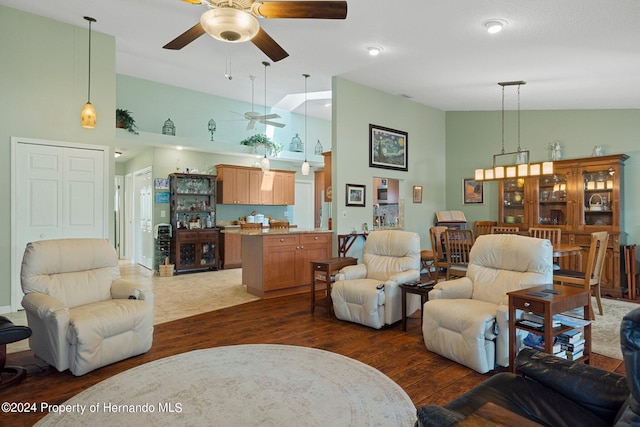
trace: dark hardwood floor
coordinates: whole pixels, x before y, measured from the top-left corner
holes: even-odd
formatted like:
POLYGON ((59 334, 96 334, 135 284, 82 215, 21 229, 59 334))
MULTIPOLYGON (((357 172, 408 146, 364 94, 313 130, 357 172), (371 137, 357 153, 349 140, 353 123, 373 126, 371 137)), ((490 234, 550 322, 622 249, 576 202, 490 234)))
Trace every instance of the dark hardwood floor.
MULTIPOLYGON (((14 387, 0 391, 0 401, 59 404, 94 384, 125 370, 154 360, 192 350, 236 344, 263 343, 296 345, 319 348, 351 357, 380 370, 400 385, 408 394, 417 407, 428 403, 443 404, 483 381, 495 372, 483 375, 428 351, 423 343, 419 316, 409 320, 407 333, 403 332, 399 323, 381 330, 377 330, 327 317, 323 309, 316 309, 315 317, 309 313, 309 293, 252 302, 158 325, 155 329, 153 346, 148 353, 97 370, 77 378, 67 371, 61 373, 45 364, 28 351, 8 355, 7 365, 24 365, 30 370, 26 380, 14 387)), ((31 426, 46 414, 38 413, 0 414, 0 426, 31 426)), ((621 361, 594 354, 591 364, 607 370, 625 374, 621 361)))

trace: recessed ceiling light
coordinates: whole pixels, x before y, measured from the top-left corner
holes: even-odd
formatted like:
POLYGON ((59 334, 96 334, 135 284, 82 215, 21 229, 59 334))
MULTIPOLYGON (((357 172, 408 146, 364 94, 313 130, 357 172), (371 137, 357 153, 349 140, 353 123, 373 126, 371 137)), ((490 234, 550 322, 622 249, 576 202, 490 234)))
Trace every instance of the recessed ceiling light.
POLYGON ((382 52, 383 48, 381 46, 377 46, 371 45, 373 46, 368 46, 367 49, 369 53, 370 56, 376 56, 380 54, 382 52))
POLYGON ((483 26, 487 29, 488 33, 493 34, 500 32, 507 23, 507 21, 499 19, 492 19, 483 22, 483 26))

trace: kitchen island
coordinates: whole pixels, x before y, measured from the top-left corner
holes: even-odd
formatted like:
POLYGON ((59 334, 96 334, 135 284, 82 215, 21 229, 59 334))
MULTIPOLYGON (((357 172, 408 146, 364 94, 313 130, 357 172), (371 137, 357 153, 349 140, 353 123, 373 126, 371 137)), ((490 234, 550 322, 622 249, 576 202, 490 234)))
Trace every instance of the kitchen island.
POLYGON ((316 229, 263 229, 262 231, 246 230, 227 230, 226 233, 239 233, 242 237, 242 281, 247 287, 247 292, 262 298, 269 298, 286 295, 310 292, 311 275, 310 262, 314 260, 323 260, 331 257, 332 249, 332 231, 316 229))

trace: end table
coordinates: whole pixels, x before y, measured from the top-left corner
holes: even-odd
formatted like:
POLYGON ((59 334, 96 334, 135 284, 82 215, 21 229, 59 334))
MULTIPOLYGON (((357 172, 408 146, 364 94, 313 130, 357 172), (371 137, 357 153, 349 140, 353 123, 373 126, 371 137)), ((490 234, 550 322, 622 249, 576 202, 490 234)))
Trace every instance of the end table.
POLYGON ((421 309, 421 323, 422 325, 423 313, 422 307, 427 300, 428 302, 428 294, 434 287, 434 280, 424 280, 422 278, 416 282, 408 283, 399 285, 402 293, 401 299, 402 303, 402 330, 406 332, 407 328, 406 299, 407 293, 420 295, 421 301, 420 307, 421 309))
POLYGON ((331 284, 333 280, 334 272, 338 271, 345 266, 357 264, 357 259, 353 257, 338 257, 329 259, 317 261, 311 261, 311 314, 314 314, 316 305, 325 306, 329 317, 332 311, 331 292, 331 284), (316 299, 316 293, 317 289, 315 284, 324 284, 326 294, 324 299, 316 299))

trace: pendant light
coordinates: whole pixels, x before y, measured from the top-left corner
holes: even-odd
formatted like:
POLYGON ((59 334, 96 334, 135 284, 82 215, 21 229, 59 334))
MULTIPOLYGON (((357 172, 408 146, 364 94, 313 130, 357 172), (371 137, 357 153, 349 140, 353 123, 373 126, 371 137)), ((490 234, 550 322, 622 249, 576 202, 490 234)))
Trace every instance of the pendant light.
MULTIPOLYGON (((265 78, 265 90, 264 88, 265 93, 264 114, 265 118, 267 115, 267 67, 271 65, 269 62, 263 61, 265 78)), ((264 156, 261 162, 261 168, 263 172, 268 172, 270 168, 270 162, 267 156, 267 147, 268 146, 264 145, 264 156)), ((265 137, 267 133, 266 131, 267 127, 266 119, 265 122, 265 137)))
POLYGON ((92 129, 96 127, 97 116, 94 108, 90 101, 91 73, 91 24, 97 20, 91 17, 85 16, 83 18, 89 22, 89 38, 88 61, 88 99, 81 112, 81 125, 83 128, 92 129))
POLYGON ((310 75, 308 74, 303 74, 305 81, 305 120, 304 124, 305 130, 305 137, 303 145, 304 149, 305 159, 302 165, 301 170, 302 175, 309 175, 310 169, 310 165, 307 159, 307 150, 306 150, 308 138, 307 137, 307 80, 310 75))

